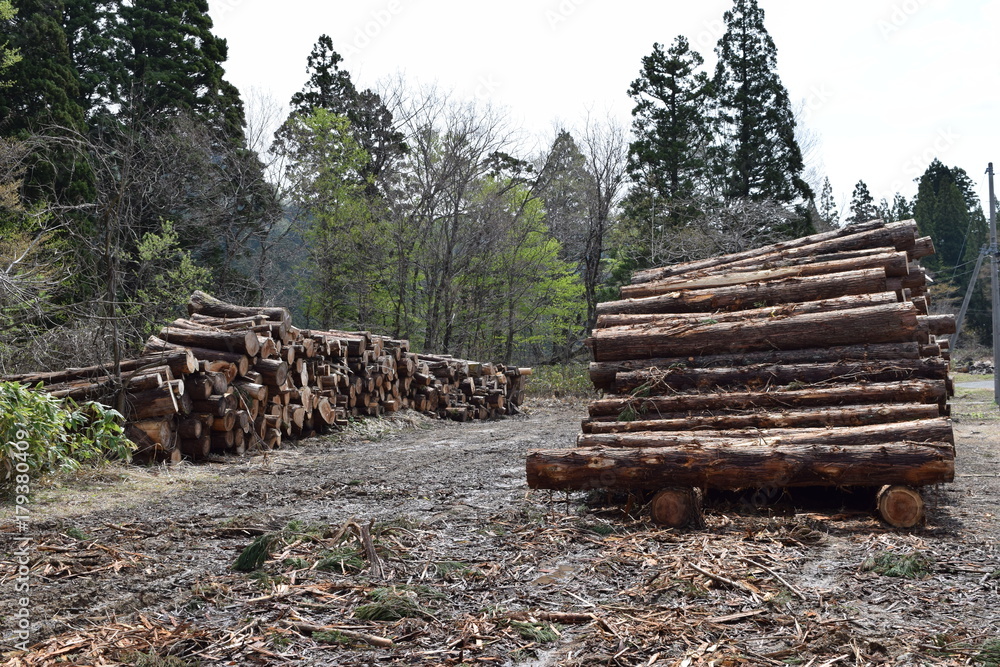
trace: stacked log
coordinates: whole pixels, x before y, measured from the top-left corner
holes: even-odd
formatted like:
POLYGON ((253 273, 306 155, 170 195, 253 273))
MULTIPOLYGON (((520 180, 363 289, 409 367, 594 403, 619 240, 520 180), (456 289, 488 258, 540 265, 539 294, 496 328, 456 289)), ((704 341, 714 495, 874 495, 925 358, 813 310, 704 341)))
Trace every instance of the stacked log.
POLYGON ((528 453, 527 474, 531 488, 655 490, 681 488, 653 506, 654 516, 669 524, 689 518, 670 514, 679 507, 689 510, 689 489, 729 489, 808 486, 920 486, 953 480, 954 448, 947 398, 952 394, 947 340, 937 337, 954 332, 954 317, 929 314, 928 277, 916 261, 934 252, 930 238, 918 238, 913 220, 886 224, 876 221, 734 254, 638 272, 618 300, 599 304, 597 326, 589 343, 593 354, 590 375, 595 387, 609 394, 592 402, 575 450, 547 450, 528 453))
POLYGON ((127 433, 138 445, 137 458, 160 460, 201 459, 212 453, 240 454, 250 449, 275 449, 286 439, 322 434, 359 416, 379 416, 409 408, 433 417, 464 421, 518 414, 530 369, 411 352, 409 342, 363 332, 306 330, 294 327, 288 309, 243 307, 220 301, 203 292, 195 292, 188 303, 189 317, 173 321, 148 339, 140 357, 120 363, 119 374, 104 366, 10 377, 6 379, 37 385, 58 396, 100 401, 122 410, 128 422, 127 433))

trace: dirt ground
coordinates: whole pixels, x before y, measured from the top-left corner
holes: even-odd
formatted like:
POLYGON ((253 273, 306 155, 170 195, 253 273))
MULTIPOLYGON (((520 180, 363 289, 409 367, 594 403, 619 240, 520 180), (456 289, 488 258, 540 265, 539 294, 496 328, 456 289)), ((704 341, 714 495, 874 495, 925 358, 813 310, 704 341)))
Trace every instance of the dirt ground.
POLYGON ((704 527, 685 531, 657 529, 638 499, 528 491, 523 465, 529 449, 573 446, 586 401, 532 401, 525 416, 495 422, 460 424, 409 417, 357 426, 348 432, 242 460, 152 468, 117 466, 35 484, 27 533, 17 534, 11 505, 0 506, 0 633, 5 664, 268 665, 821 665, 1000 665, 1000 507, 1000 433, 994 407, 971 391, 957 408, 958 473, 955 483, 923 491, 929 508, 926 525, 907 532, 888 528, 872 515, 873 493, 825 491, 793 498, 750 492, 706 497, 704 527), (14 651, 16 549, 29 536, 31 650, 14 651), (238 555, 256 540, 264 565, 248 572, 232 569, 238 555), (894 559, 910 565, 913 577, 891 576, 878 568, 894 559))

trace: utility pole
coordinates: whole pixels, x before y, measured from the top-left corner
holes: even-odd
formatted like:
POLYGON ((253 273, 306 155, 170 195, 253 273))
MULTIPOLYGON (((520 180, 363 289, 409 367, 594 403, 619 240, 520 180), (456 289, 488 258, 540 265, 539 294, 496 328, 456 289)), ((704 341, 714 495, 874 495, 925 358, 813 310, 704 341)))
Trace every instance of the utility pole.
POLYGON ((998 283, 998 254, 996 223, 996 203, 994 193, 994 176, 993 163, 989 162, 987 171, 989 186, 990 257, 991 261, 992 315, 994 372, 994 402, 1000 405, 1000 363, 1000 283, 998 283))

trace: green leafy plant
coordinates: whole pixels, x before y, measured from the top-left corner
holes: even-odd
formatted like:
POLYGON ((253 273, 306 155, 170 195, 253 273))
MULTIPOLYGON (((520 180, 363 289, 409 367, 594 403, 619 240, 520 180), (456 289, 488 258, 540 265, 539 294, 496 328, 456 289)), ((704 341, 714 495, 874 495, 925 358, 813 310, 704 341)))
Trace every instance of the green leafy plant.
POLYGON ((552 643, 558 640, 559 635, 554 627, 550 624, 512 621, 510 623, 511 628, 515 629, 522 638, 526 640, 542 644, 552 643))
POLYGON ((405 618, 418 618, 428 620, 434 618, 430 611, 419 604, 414 595, 394 588, 376 588, 368 594, 374 602, 357 607, 354 614, 356 618, 363 620, 372 620, 393 621, 405 618))
POLYGON ((243 550, 233 565, 232 569, 243 572, 251 572, 261 567, 271 555, 278 545, 281 539, 278 535, 268 533, 258 537, 248 546, 243 550))
POLYGON ((914 579, 922 578, 930 572, 931 560, 923 555, 915 552, 907 554, 901 554, 885 551, 867 559, 862 564, 862 570, 875 572, 887 576, 914 579))
POLYGON ((323 552, 315 568, 317 570, 338 572, 345 575, 349 572, 359 572, 364 568, 365 564, 359 554, 357 549, 349 547, 341 547, 331 551, 323 552))
POLYGON ((39 391, 28 389, 18 383, 0 383, 0 478, 5 486, 24 486, 30 477, 50 472, 76 470, 83 464, 98 464, 117 459, 128 461, 136 446, 124 435, 123 416, 116 411, 96 403, 77 404, 69 399, 61 400, 39 391))

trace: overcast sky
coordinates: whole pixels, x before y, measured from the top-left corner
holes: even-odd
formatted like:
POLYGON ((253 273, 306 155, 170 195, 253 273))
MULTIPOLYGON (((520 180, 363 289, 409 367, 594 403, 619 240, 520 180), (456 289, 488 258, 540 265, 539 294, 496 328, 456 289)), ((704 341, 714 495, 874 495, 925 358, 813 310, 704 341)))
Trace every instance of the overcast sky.
MULTIPOLYGON (((209 0, 216 33, 229 41, 228 79, 245 93, 255 86, 283 104, 304 85, 306 58, 319 34, 328 33, 357 85, 368 88, 399 73, 412 84, 435 84, 463 96, 485 98, 506 108, 534 137, 551 139, 554 124, 579 125, 589 109, 600 115, 610 112, 629 125, 631 104, 626 92, 655 41, 667 45, 683 33, 713 68, 715 44, 723 31, 722 16, 733 0, 509 0, 493 3, 447 0, 287 0, 279 5, 265 0, 209 0)), ((757 0, 766 13, 765 24, 778 49, 778 72, 794 103, 803 105, 802 125, 817 141, 810 165, 830 179, 839 201, 845 205, 857 181, 863 178, 876 198, 916 194, 916 179, 934 157, 967 171, 986 205, 986 163, 995 160, 1000 171, 1000 134, 995 116, 1000 104, 997 39, 1000 34, 1000 0, 757 0)))

